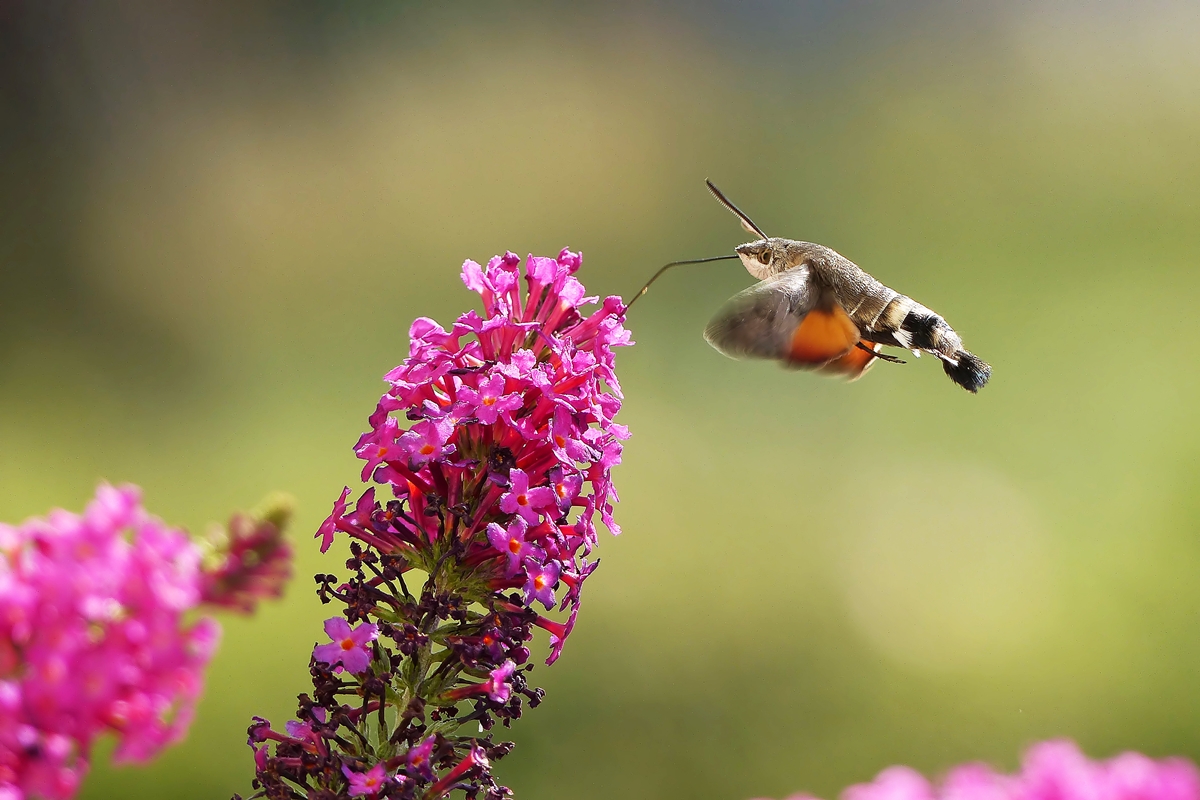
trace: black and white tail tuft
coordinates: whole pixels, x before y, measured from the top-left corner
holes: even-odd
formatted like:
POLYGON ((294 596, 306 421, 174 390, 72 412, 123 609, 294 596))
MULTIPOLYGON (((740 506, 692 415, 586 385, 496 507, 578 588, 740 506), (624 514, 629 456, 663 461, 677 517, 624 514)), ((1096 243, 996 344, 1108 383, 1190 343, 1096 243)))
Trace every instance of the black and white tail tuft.
POLYGON ((943 357, 942 363, 945 373, 956 383, 971 393, 975 393, 987 383, 991 374, 991 367, 984 361, 968 351, 961 350, 956 353, 956 358, 952 360, 943 357))

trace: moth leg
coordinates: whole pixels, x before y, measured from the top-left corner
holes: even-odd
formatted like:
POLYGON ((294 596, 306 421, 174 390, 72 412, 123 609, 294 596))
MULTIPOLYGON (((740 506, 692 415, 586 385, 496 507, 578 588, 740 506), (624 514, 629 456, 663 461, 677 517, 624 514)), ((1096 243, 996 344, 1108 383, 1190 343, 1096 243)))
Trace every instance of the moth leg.
POLYGON ((869 353, 876 358, 890 363, 901 364, 906 364, 907 362, 897 357, 874 350, 866 346, 861 341, 856 343, 856 347, 869 353))

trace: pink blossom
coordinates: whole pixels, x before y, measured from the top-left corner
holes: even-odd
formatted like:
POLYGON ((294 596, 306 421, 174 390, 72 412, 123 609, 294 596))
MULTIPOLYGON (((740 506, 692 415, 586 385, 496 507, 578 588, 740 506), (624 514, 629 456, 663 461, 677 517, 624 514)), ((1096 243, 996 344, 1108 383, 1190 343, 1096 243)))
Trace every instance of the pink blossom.
POLYGON ((417 468, 433 460, 439 460, 454 452, 452 445, 447 447, 446 443, 454 427, 446 421, 440 420, 426 420, 419 422, 400 437, 398 443, 403 452, 407 454, 412 467, 417 468))
POLYGON ((322 539, 320 548, 322 553, 326 552, 333 543, 338 521, 344 516, 347 506, 347 499, 351 492, 350 487, 345 487, 338 499, 334 503, 332 512, 321 525, 316 534, 316 538, 322 539))
MULTIPOLYGON (((1087 758, 1072 741, 1052 740, 1035 745, 1026 752, 1019 771, 1011 775, 999 774, 985 764, 973 763, 952 768, 940 782, 934 783, 910 768, 897 766, 884 769, 872 782, 848 787, 841 795, 842 800, 1200 800, 1200 772, 1192 762, 1182 758, 1154 759, 1128 751, 1106 761, 1094 761, 1087 758)), ((807 794, 795 794, 786 800, 816 800, 807 794)))
POLYGON ((511 660, 506 660, 502 665, 490 671, 488 680, 483 686, 490 699, 494 702, 503 703, 508 701, 512 692, 511 680, 516 668, 515 663, 511 660))
POLYGON ((383 763, 377 763, 365 773, 358 772, 343 765, 342 771, 349 783, 349 795, 353 797, 364 796, 372 797, 377 795, 383 788, 387 780, 386 772, 383 763))
POLYGON ((398 443, 399 429, 397 421, 393 418, 385 416, 378 427, 362 435, 355 450, 356 455, 366 462, 361 470, 361 479, 367 481, 379 463, 392 460, 398 460, 407 456, 408 450, 398 443))
POLYGON ((561 572, 561 568, 557 562, 552 561, 545 564, 539 564, 537 560, 532 558, 527 558, 525 562, 526 583, 524 587, 525 601, 526 605, 532 605, 535 601, 543 603, 547 609, 552 609, 556 602, 553 590, 554 586, 558 583, 561 572))
POLYGON ((433 780, 434 774, 431 762, 431 758, 436 742, 436 736, 431 735, 409 749, 406 755, 406 773, 411 779, 429 782, 433 780))
POLYGON ((537 525, 540 520, 540 510, 555 503, 554 491, 548 486, 530 488, 528 475, 522 470, 514 468, 510 472, 510 488, 500 499, 500 510, 507 514, 518 514, 530 525, 537 525))
POLYGON ((599 460, 602 454, 583 440, 593 429, 579 431, 571 422, 575 410, 566 405, 558 405, 555 409, 551 425, 551 440, 557 456, 562 463, 579 462, 594 462, 599 460))
POLYGON ((426 797, 435 798, 443 797, 454 784, 477 770, 489 770, 490 764, 485 751, 480 747, 476 745, 470 748, 466 756, 427 790, 426 797))
POLYGON ((872 783, 855 785, 847 788, 842 795, 842 800, 935 800, 932 787, 927 779, 918 772, 907 767, 895 766, 882 771, 872 783))
POLYGON ((551 655, 547 660, 547 664, 552 664, 560 657, 564 644, 575 626, 580 606, 576 603, 572 606, 572 610, 566 623, 558 622, 539 616, 535 619, 533 624, 550 632, 551 655))
POLYGON ((583 481, 583 476, 576 472, 564 470, 561 466, 551 469, 548 476, 551 488, 554 493, 554 498, 560 514, 564 516, 568 513, 575 500, 579 496, 583 481))
POLYGON ((324 628, 332 642, 314 647, 313 657, 318 661, 335 667, 335 671, 346 671, 357 674, 366 671, 371 659, 371 644, 378 636, 379 631, 378 626, 372 623, 363 623, 352 629, 343 617, 333 617, 325 621, 324 628))
POLYGON ((505 394, 506 381, 504 374, 496 373, 486 380, 481 382, 477 390, 466 385, 458 391, 458 395, 461 400, 469 404, 473 414, 481 423, 489 425, 494 424, 502 413, 511 412, 521 408, 524 403, 523 397, 520 393, 505 394))
POLYGON ((490 523, 487 528, 487 536, 493 547, 506 555, 508 560, 506 574, 510 577, 518 572, 527 557, 542 559, 546 556, 545 550, 525 540, 528 526, 522 517, 516 517, 505 529, 495 523, 490 523))
POLYGON ((76 794, 96 738, 107 732, 117 736, 116 761, 147 761, 186 733, 203 687, 204 672, 220 637, 220 626, 209 617, 191 618, 202 602, 249 611, 260 597, 277 594, 290 571, 290 548, 280 534, 283 518, 270 522, 245 516, 235 517, 226 536, 210 545, 210 561, 184 531, 170 527, 143 509, 137 487, 101 485, 81 516, 58 509, 15 526, 0 523, 0 676, 0 734, 0 793, 65 800, 76 794))
POLYGON ((283 533, 291 514, 290 499, 275 499, 271 505, 257 514, 237 514, 232 517, 226 529, 221 530, 209 543, 212 553, 211 562, 204 571, 201 593, 203 603, 251 613, 261 599, 281 597, 285 586, 292 574, 292 548, 283 533))

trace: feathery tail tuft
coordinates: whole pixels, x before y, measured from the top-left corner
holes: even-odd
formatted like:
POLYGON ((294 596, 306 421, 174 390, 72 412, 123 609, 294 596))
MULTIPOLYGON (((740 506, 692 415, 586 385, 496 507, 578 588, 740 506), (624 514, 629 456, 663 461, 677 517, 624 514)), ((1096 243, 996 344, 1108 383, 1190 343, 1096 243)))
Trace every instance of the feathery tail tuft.
POLYGON ((971 393, 975 393, 987 383, 991 374, 991 368, 987 363, 968 351, 961 350, 956 353, 956 364, 944 359, 942 365, 945 372, 953 381, 971 393))

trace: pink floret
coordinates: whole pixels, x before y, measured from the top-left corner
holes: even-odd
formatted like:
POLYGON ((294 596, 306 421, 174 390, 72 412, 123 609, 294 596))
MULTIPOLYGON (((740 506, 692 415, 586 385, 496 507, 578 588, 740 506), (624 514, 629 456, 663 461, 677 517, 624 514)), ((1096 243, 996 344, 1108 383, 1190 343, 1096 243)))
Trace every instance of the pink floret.
POLYGON ((330 636, 332 642, 314 647, 313 657, 318 661, 335 667, 335 671, 345 671, 356 674, 365 672, 371 661, 371 644, 378 636, 379 631, 378 626, 372 623, 363 623, 352 629, 343 617, 332 617, 324 623, 325 632, 330 636))

